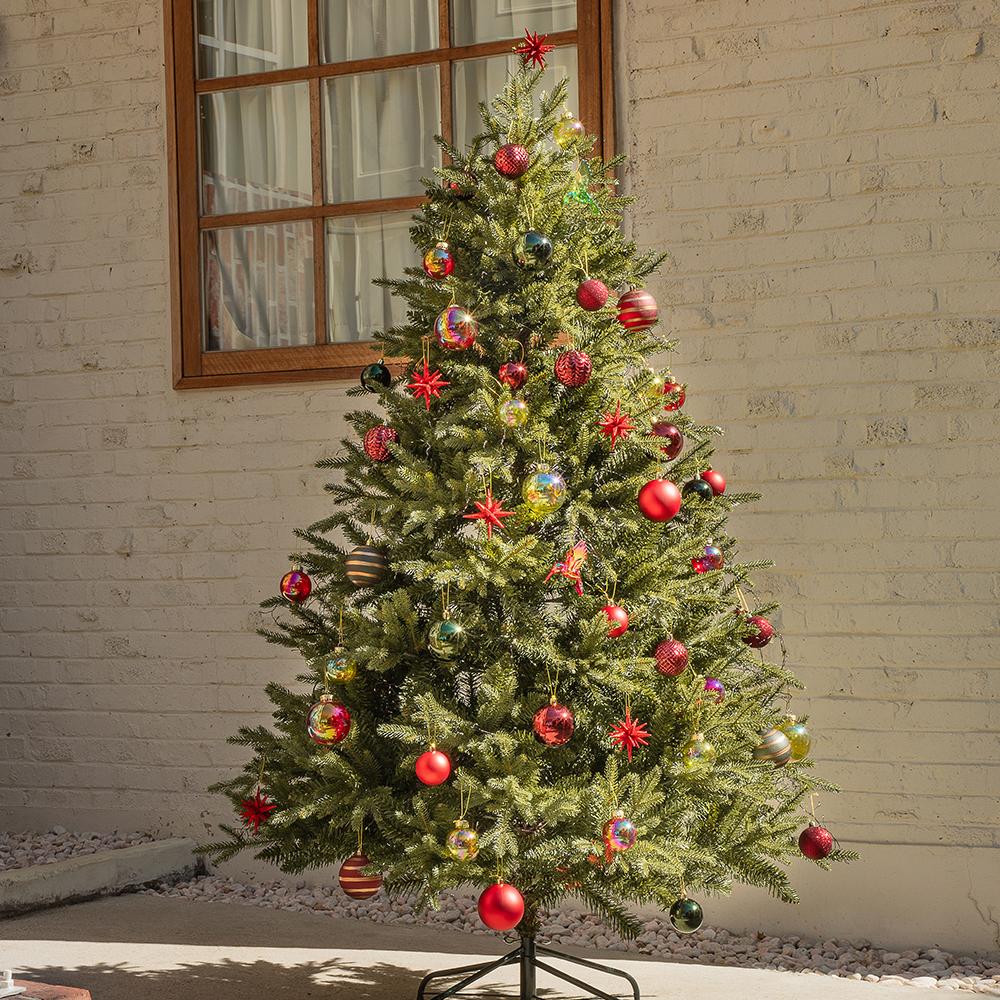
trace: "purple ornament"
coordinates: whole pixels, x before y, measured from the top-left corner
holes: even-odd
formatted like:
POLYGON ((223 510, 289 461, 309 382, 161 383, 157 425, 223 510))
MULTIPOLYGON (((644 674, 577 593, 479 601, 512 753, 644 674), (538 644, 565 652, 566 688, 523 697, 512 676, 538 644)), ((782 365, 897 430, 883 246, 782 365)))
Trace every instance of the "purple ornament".
POLYGON ((707 569, 714 570, 721 569, 724 562, 723 553, 719 548, 711 544, 707 544, 704 548, 705 555, 703 561, 707 569))
POLYGON ((705 682, 704 689, 715 696, 714 700, 717 705, 723 702, 725 695, 724 685, 718 679, 711 677, 706 677, 705 682))

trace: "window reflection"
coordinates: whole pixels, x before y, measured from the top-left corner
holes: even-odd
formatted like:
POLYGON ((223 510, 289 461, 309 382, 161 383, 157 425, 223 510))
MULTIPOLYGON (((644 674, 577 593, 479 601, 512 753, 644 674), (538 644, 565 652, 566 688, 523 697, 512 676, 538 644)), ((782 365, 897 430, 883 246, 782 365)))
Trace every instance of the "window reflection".
POLYGON ((576 0, 452 0, 452 23, 453 45, 463 45, 509 38, 523 37, 525 29, 543 34, 575 29, 577 25, 576 0))
POLYGON ((212 78, 270 71, 308 64, 307 0, 196 0, 199 78, 212 78))
POLYGON ((321 62, 331 63, 423 51, 438 47, 438 8, 436 0, 320 0, 320 24, 321 62))

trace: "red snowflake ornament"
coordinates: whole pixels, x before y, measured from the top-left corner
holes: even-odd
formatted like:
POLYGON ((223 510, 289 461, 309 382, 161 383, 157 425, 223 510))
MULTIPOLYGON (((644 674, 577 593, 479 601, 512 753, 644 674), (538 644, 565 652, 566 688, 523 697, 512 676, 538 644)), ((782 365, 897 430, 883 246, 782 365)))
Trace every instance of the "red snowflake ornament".
POLYGON ((408 384, 407 388, 412 389, 414 398, 424 397, 428 411, 429 409, 431 395, 440 398, 440 389, 451 383, 442 379, 440 371, 436 370, 431 374, 427 361, 424 359, 424 370, 422 375, 414 374, 412 382, 408 384))
POLYGON ((546 65, 544 57, 547 53, 554 51, 554 46, 544 44, 547 35, 543 35, 539 38, 537 31, 532 34, 525 28, 526 38, 515 47, 514 51, 522 55, 522 64, 526 65, 530 61, 535 65, 544 69, 546 65))
POLYGON ((627 749, 629 763, 631 761, 631 753, 633 748, 646 744, 649 734, 645 727, 645 723, 630 719, 630 710, 626 707, 625 719, 617 724, 610 733, 613 742, 618 743, 620 749, 627 749))
POLYGON ((262 797, 259 786, 254 797, 250 799, 244 799, 240 801, 240 813, 245 826, 253 825, 253 831, 256 836, 261 823, 266 823, 270 812, 277 808, 276 804, 269 801, 266 797, 262 797))
POLYGON ((486 502, 474 501, 475 505, 478 509, 478 513, 463 515, 463 517, 469 519, 483 519, 487 527, 488 539, 492 539, 492 531, 495 526, 503 531, 503 524, 501 518, 505 516, 511 516, 517 512, 502 511, 502 503, 493 500, 490 489, 486 490, 486 502))
POLYGON ((613 451, 618 438, 627 439, 631 431, 637 429, 630 422, 630 414, 620 414, 620 401, 617 401, 614 415, 609 411, 601 416, 597 423, 606 437, 610 437, 613 451))

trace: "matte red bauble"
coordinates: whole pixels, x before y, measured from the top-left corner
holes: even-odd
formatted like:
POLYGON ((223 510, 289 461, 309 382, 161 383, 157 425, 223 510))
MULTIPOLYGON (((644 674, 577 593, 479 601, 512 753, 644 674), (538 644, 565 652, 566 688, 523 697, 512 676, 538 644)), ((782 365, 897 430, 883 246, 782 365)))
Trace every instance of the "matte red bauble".
POLYGON ((484 924, 496 931, 504 932, 513 929, 520 921, 524 914, 524 898, 514 886, 504 883, 499 883, 487 888, 480 897, 478 903, 478 913, 484 924))
POLYGON ((689 661, 688 649, 679 641, 675 639, 671 639, 663 641, 655 648, 654 655, 658 671, 665 676, 676 676, 686 671, 689 661))
POLYGON ((618 301, 618 320, 625 329, 639 331, 647 329, 653 325, 657 319, 658 311, 655 301, 649 293, 640 289, 635 289, 624 294, 618 301))
POLYGON ((298 570, 292 570, 284 575, 279 583, 280 592, 286 599, 296 603, 300 603, 306 600, 311 592, 312 584, 310 577, 306 574, 298 570))
POLYGON ((606 303, 610 293, 605 284, 598 279, 588 278, 577 287, 576 294, 576 301, 584 310, 595 311, 601 309, 606 303))
POLYGON ((415 772, 420 781, 427 785, 434 786, 441 784, 449 777, 451 770, 451 762, 445 754, 438 750, 432 748, 419 756, 415 764, 415 772))
POLYGON ((670 461, 675 459, 680 453, 683 448, 684 441, 683 434, 677 426, 669 421, 657 420, 652 424, 651 433, 665 439, 665 443, 660 447, 670 461))
POLYGON ((648 518, 655 521, 669 521, 679 512, 682 502, 681 493, 673 482, 657 479, 649 482, 641 489, 638 495, 638 504, 643 514, 648 518))
POLYGON ((383 885, 383 879, 381 874, 371 875, 362 875, 360 871, 371 863, 369 859, 364 853, 358 853, 345 861, 339 871, 339 882, 342 889, 349 897, 360 900, 367 899, 375 895, 383 885))
POLYGON ((590 357, 583 351, 574 349, 562 353, 556 359, 554 368, 556 377, 561 383, 569 387, 580 387, 590 379, 592 372, 592 363, 590 357))
POLYGON ((494 164, 498 172, 503 176, 509 179, 517 179, 524 175, 530 166, 530 158, 527 150, 522 146, 512 143, 508 143, 499 148, 494 157, 494 164))
POLYGON ((500 367, 498 377, 500 382, 510 386, 511 389, 516 391, 525 383, 528 377, 528 372, 526 367, 523 363, 515 362, 507 362, 500 367))
POLYGON ((398 435, 395 429, 385 426, 377 426, 370 429, 366 434, 363 441, 363 446, 366 453, 370 458, 376 461, 386 461, 392 456, 388 444, 398 441, 398 435))
POLYGON ((700 478, 709 483, 715 496, 719 496, 724 494, 726 485, 724 477, 719 473, 710 468, 701 474, 700 478))
POLYGON ((809 826, 800 833, 798 840, 799 849, 804 856, 812 860, 820 860, 827 857, 833 849, 833 836, 824 828, 811 822, 809 826))
POLYGON ((666 383, 662 387, 661 394, 676 397, 664 404, 664 409, 671 411, 675 411, 681 409, 685 400, 686 396, 683 386, 675 382, 671 381, 666 383))
POLYGON ((615 605, 608 605, 602 609, 608 618, 609 626, 608 637, 617 637, 625 633, 628 628, 628 616, 624 609, 615 605))
POLYGON ((536 739, 548 746, 559 746, 567 742, 572 735, 575 724, 575 719, 571 710, 566 706, 553 702, 542 707, 535 713, 532 724, 536 739))
POLYGON ((773 635, 774 629, 770 622, 765 618, 758 616, 751 616, 746 619, 748 625, 752 628, 756 630, 757 634, 744 637, 743 641, 753 648, 761 648, 767 645, 773 635))

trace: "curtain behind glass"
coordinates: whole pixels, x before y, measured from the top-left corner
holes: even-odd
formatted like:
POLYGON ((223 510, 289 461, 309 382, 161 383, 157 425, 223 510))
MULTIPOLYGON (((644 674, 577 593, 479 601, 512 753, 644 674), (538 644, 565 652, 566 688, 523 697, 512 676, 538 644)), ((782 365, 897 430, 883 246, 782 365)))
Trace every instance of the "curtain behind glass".
POLYGON ((308 64, 307 0, 197 0, 199 78, 211 78, 269 71, 308 64))
POLYGON ((437 47, 438 33, 438 12, 436 0, 320 0, 320 26, 321 62, 332 63, 422 51, 437 47))
POLYGON ((452 22, 453 44, 463 45, 509 38, 523 37, 525 29, 542 34, 576 29, 576 0, 452 0, 452 22))

